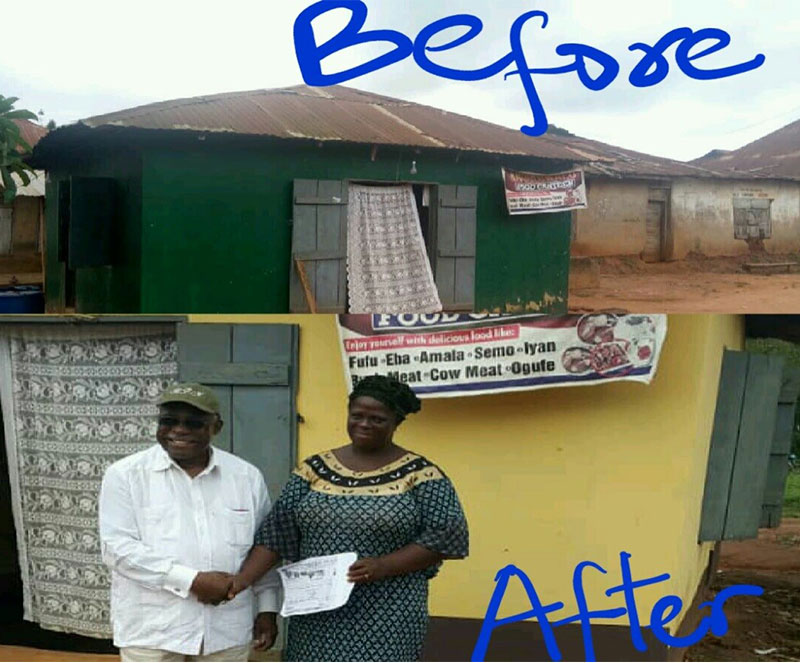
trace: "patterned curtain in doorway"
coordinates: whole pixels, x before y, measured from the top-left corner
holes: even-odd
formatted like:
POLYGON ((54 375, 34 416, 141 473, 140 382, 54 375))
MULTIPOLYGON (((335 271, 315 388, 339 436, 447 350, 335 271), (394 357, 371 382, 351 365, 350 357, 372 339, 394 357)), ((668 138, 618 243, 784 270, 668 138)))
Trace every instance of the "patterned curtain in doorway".
POLYGON ((109 603, 110 577, 100 555, 97 525, 97 500, 104 470, 114 461, 154 443, 157 407, 153 404, 159 393, 177 378, 175 329, 173 325, 42 324, 0 327, 0 397, 8 456, 13 508, 23 586, 25 619, 39 624, 43 628, 101 638, 110 638, 109 603))
POLYGON ((385 186, 349 185, 347 263, 350 313, 429 313, 442 311, 442 307, 426 250, 415 200, 411 185, 385 186))

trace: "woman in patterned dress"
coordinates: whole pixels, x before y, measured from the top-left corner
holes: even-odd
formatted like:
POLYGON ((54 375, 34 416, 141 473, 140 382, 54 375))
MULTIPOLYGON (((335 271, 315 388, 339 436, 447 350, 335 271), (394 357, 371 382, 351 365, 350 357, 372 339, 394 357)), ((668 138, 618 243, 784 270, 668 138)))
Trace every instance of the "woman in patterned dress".
POLYGON ((428 581, 435 576, 443 560, 463 558, 469 553, 467 524, 454 487, 442 471, 427 459, 400 447, 392 440, 395 430, 408 414, 420 411, 420 402, 408 386, 388 377, 372 376, 360 381, 349 397, 347 429, 351 444, 305 459, 295 471, 256 537, 256 544, 237 578, 238 584, 248 586, 280 560, 295 561, 317 556, 355 551, 360 558, 349 568, 348 579, 356 585, 346 605, 333 611, 290 617, 285 660, 328 661, 412 661, 420 657, 427 628, 428 581))

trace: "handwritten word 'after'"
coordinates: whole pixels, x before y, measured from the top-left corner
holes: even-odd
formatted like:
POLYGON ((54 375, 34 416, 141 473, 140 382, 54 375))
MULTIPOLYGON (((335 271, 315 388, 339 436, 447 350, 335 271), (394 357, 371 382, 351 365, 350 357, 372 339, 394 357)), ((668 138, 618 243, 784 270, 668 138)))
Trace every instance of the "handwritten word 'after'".
POLYGON ((595 562, 585 561, 577 565, 573 574, 573 589, 578 609, 577 614, 551 623, 546 615, 565 607, 563 602, 543 605, 530 579, 517 567, 510 565, 500 570, 495 579, 496 583, 471 660, 484 661, 493 630, 499 626, 533 618, 537 619, 551 661, 561 661, 561 655, 552 628, 580 621, 586 661, 596 661, 591 628, 592 619, 613 619, 628 615, 632 643, 639 652, 648 650, 643 635, 643 628, 649 628, 658 640, 670 647, 688 647, 698 642, 709 632, 720 638, 728 632, 728 622, 723 610, 724 602, 735 595, 762 595, 763 588, 749 585, 731 586, 719 592, 712 602, 701 603, 700 608, 710 607, 710 614, 704 617, 694 632, 685 636, 671 636, 664 627, 678 616, 684 606, 682 600, 676 595, 665 595, 654 604, 650 614, 649 625, 642 628, 634 594, 636 589, 668 580, 671 575, 665 574, 635 581, 632 577, 629 553, 621 552, 620 557, 622 583, 605 591, 606 596, 622 593, 626 607, 589 611, 583 585, 583 570, 590 567, 604 574, 605 570, 595 562), (497 617, 509 580, 516 576, 525 588, 532 610, 501 619, 497 617))
MULTIPOLYGON (((550 75, 576 73, 581 83, 591 91, 603 90, 616 80, 620 72, 620 66, 616 59, 602 50, 581 43, 563 43, 555 49, 557 55, 571 59, 568 63, 553 68, 530 68, 522 42, 522 30, 531 19, 540 19, 542 30, 548 26, 548 13, 536 10, 526 12, 514 21, 510 31, 510 52, 487 66, 469 71, 436 64, 428 54, 452 50, 472 40, 481 33, 484 24, 479 17, 469 14, 458 14, 437 20, 422 29, 414 40, 398 31, 389 29, 363 31, 369 9, 362 0, 320 0, 302 11, 294 23, 294 39, 297 58, 304 80, 309 86, 322 87, 342 83, 395 64, 412 55, 419 67, 437 77, 461 81, 477 81, 496 76, 515 64, 516 69, 505 73, 504 80, 519 75, 533 115, 533 125, 520 127, 523 134, 537 137, 547 132, 548 120, 534 82, 534 75, 550 75), (323 74, 321 64, 326 58, 349 47, 368 43, 385 43, 395 46, 388 52, 349 69, 335 73, 323 74), (351 15, 346 26, 326 42, 318 45, 312 23, 316 18, 338 9, 350 10, 351 15), (456 39, 434 46, 428 45, 437 35, 453 28, 465 29, 456 39), (594 75, 588 70, 591 63, 599 66, 601 72, 594 75)), ((640 60, 630 72, 628 79, 632 86, 639 88, 651 87, 662 82, 671 69, 665 54, 667 49, 676 44, 675 63, 686 76, 698 80, 711 80, 735 76, 758 68, 765 63, 765 56, 760 54, 749 61, 724 67, 704 69, 695 64, 698 60, 724 49, 731 43, 730 35, 719 28, 706 28, 695 31, 686 26, 669 31, 653 45, 639 42, 632 44, 628 50, 642 53, 640 60)))

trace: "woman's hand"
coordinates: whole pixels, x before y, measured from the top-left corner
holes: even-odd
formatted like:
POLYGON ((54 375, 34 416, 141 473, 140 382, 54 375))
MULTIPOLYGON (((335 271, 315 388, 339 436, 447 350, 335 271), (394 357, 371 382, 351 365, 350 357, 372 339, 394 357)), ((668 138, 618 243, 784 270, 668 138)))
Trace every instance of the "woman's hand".
POLYGON ((357 584, 369 583, 422 570, 441 562, 443 558, 441 554, 414 543, 406 546, 386 555, 378 557, 366 557, 358 560, 348 568, 348 581, 357 584))
POLYGON ((348 581, 357 584, 361 584, 379 581, 389 576, 389 569, 387 564, 381 557, 376 558, 363 558, 358 560, 348 568, 348 581))
POLYGON ((269 549, 262 545, 256 544, 251 549, 248 555, 239 571, 235 576, 231 578, 231 584, 228 589, 227 600, 232 600, 236 595, 256 582, 274 566, 279 561, 279 557, 278 553, 269 549))

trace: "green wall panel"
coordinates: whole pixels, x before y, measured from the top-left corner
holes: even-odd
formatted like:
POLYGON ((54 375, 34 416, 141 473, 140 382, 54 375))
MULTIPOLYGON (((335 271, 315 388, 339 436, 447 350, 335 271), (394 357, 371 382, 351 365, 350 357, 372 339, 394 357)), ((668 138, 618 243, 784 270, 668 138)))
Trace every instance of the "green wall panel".
POLYGON ((507 158, 422 151, 379 148, 373 162, 370 146, 337 146, 302 143, 264 143, 229 145, 211 139, 191 145, 149 146, 143 155, 141 312, 150 313, 220 312, 226 313, 288 312, 291 241, 292 185, 295 179, 349 179, 471 185, 478 186, 476 310, 511 311, 524 309, 555 313, 566 312, 571 217, 565 213, 512 218, 507 214, 499 167, 546 171, 548 165, 533 159, 507 158), (418 175, 409 175, 412 160, 417 162, 418 175))

